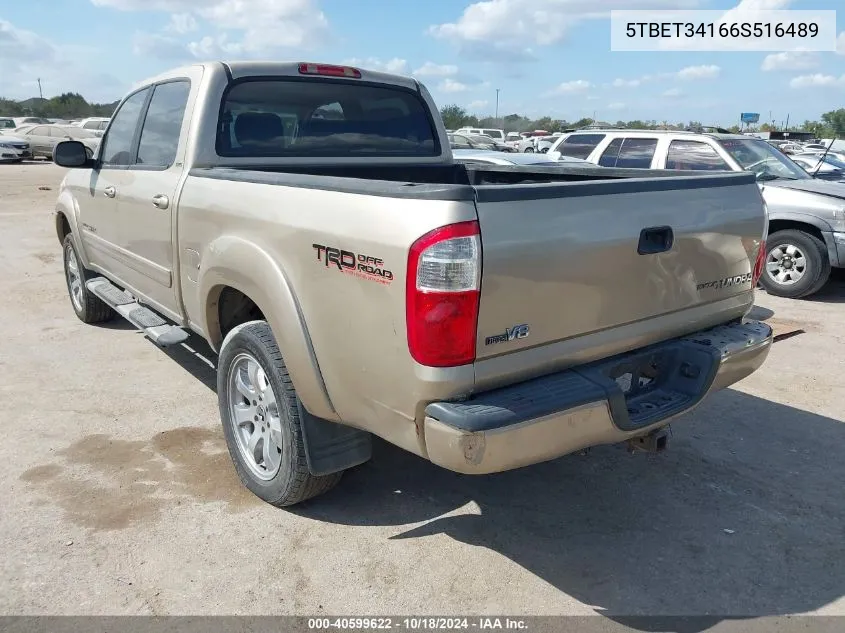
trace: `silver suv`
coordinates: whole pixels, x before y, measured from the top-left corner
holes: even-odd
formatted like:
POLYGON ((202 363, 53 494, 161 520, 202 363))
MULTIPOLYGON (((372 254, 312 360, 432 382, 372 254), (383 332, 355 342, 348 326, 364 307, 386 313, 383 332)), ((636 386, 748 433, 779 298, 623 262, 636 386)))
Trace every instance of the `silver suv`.
POLYGON ((819 291, 827 282, 832 267, 845 268, 845 188, 842 184, 815 179, 788 157, 764 141, 743 135, 651 130, 616 130, 578 130, 563 136, 548 151, 551 158, 564 156, 584 159, 599 166, 612 167, 706 171, 751 171, 755 173, 769 212, 769 230, 766 265, 760 283, 770 294, 792 298, 806 297, 819 291))

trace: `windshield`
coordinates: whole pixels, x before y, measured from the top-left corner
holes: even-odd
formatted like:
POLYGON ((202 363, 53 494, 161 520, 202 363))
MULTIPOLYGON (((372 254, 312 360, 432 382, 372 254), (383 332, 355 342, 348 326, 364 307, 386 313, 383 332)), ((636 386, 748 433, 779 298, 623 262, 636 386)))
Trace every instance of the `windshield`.
POLYGON ((833 156, 828 155, 824 158, 824 162, 837 168, 845 170, 845 161, 839 159, 833 156))
POLYGON ((787 179, 791 180, 810 179, 809 175, 791 159, 764 141, 749 139, 725 139, 719 141, 720 145, 730 154, 743 169, 754 172, 759 180, 787 179))

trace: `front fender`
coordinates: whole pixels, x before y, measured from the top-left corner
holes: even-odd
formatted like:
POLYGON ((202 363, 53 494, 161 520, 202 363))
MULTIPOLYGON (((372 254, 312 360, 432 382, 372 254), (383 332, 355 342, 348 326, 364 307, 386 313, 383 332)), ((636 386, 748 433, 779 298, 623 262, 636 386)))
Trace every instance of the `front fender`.
POLYGON ((70 228, 77 254, 81 261, 80 263, 87 268, 91 266, 85 250, 78 224, 79 211, 78 202, 68 188, 62 187, 59 194, 55 207, 54 214, 55 226, 57 237, 60 243, 63 241, 65 230, 63 226, 65 220, 70 228))
POLYGON ((331 420, 339 420, 327 392, 306 325, 293 289, 284 272, 268 254, 256 245, 241 238, 225 236, 210 243, 200 259, 202 263, 198 278, 200 299, 205 308, 200 316, 202 327, 213 349, 218 352, 223 339, 219 319, 218 301, 224 288, 229 287, 239 291, 248 297, 258 306, 271 328, 281 351, 298 396, 306 410, 316 417, 331 420))

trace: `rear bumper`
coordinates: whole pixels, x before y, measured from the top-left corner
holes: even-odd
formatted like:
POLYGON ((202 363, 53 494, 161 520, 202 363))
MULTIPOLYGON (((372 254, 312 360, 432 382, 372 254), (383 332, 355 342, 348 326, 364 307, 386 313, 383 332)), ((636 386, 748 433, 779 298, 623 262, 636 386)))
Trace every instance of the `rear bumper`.
POLYGON ((618 442, 647 433, 693 408, 708 394, 741 380, 757 370, 768 355, 772 341, 772 330, 767 324, 751 321, 746 323, 722 326, 601 361, 481 394, 461 402, 438 402, 428 405, 424 424, 426 449, 432 462, 453 471, 470 474, 484 474, 508 470, 552 459, 587 447, 618 442), (641 376, 649 385, 638 388, 641 376))

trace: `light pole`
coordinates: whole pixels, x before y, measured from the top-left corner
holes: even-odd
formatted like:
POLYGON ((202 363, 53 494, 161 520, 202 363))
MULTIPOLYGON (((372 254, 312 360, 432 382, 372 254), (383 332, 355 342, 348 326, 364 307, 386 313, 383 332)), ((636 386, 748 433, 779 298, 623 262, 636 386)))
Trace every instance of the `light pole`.
POLYGON ((496 100, 495 115, 495 119, 497 125, 498 123, 498 113, 499 95, 500 89, 496 87, 496 100))

